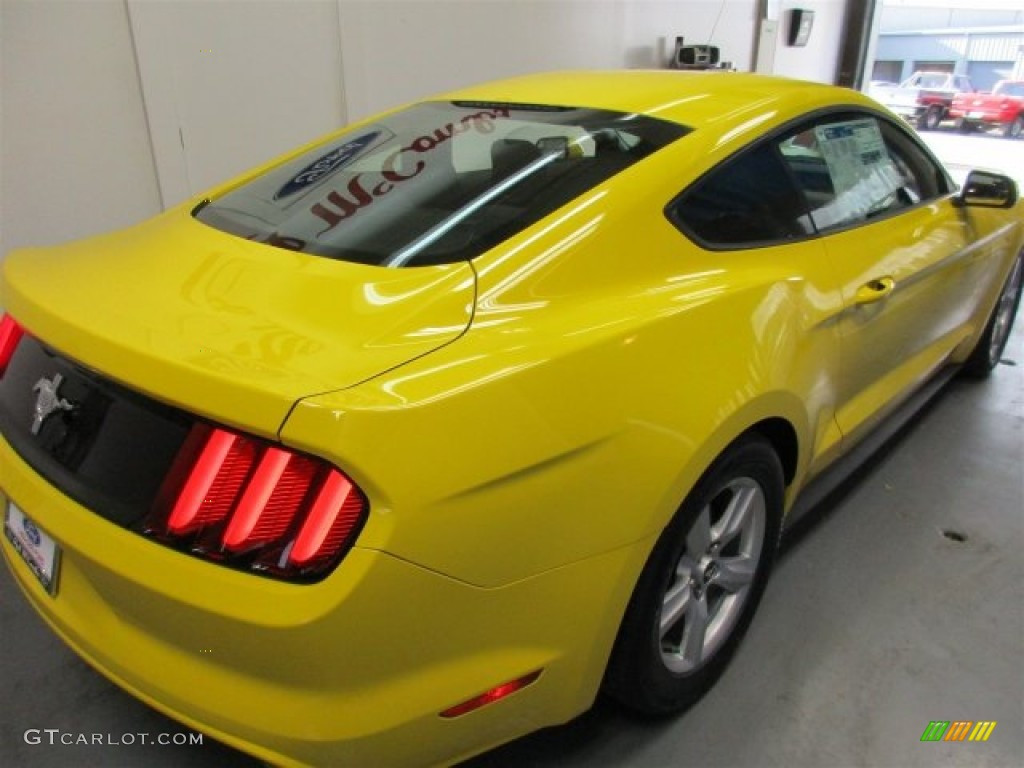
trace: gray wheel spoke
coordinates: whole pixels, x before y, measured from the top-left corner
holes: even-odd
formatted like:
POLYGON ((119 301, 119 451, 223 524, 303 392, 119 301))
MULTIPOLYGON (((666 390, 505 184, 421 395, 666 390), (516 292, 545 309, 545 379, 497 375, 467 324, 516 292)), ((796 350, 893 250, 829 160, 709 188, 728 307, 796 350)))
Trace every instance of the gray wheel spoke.
POLYGON ((723 546, 727 544, 740 533, 749 524, 754 507, 760 500, 760 490, 755 487, 741 487, 734 495, 721 519, 713 528, 711 532, 712 539, 723 546))
POLYGON ((697 566, 696 560, 691 557, 685 552, 677 564, 675 573, 678 579, 689 579, 695 574, 697 566))
POLYGON ((663 603, 659 627, 659 638, 663 639, 668 632, 679 622, 690 609, 693 599, 693 593, 688 580, 679 581, 666 593, 663 603))
POLYGON ((685 613, 686 624, 680 648, 681 655, 688 662, 695 665, 703 660, 704 644, 709 620, 706 594, 691 600, 685 613))
POLYGON ((718 563, 719 569, 713 581, 715 585, 730 593, 736 593, 747 587, 752 583, 756 569, 757 563, 754 558, 747 556, 719 558, 718 563))
POLYGON ((697 559, 708 550, 711 542, 710 506, 705 506, 701 511, 686 537, 686 550, 693 558, 697 559))

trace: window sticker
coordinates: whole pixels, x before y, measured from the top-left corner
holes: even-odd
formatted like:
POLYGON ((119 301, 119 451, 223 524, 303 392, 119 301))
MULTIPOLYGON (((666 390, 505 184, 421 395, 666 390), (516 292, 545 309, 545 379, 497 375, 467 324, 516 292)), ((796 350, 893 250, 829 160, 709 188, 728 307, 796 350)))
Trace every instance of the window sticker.
POLYGON ((874 119, 867 118, 818 126, 814 130, 820 152, 828 168, 835 194, 834 201, 814 212, 815 220, 819 227, 827 227, 837 223, 864 218, 873 211, 884 209, 904 183, 902 177, 889 154, 878 125, 874 119))

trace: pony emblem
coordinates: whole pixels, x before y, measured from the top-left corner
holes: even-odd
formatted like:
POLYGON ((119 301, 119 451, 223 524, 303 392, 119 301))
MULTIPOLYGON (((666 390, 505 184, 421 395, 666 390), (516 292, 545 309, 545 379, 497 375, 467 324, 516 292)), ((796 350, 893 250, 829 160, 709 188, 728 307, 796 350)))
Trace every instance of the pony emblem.
POLYGON ((50 380, 44 377, 39 380, 34 384, 33 389, 37 394, 34 410, 34 417, 31 427, 31 434, 37 435, 46 419, 57 411, 72 411, 75 406, 66 399, 59 397, 58 390, 64 378, 58 373, 50 380))

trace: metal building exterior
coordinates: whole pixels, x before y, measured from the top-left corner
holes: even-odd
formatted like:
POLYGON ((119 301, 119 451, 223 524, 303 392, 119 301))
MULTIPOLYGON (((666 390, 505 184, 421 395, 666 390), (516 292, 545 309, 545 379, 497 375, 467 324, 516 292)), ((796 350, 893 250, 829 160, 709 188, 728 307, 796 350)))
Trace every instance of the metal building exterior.
POLYGON ((879 34, 872 79, 900 82, 919 70, 945 71, 968 75, 979 90, 990 90, 999 79, 1024 79, 1024 25, 883 32, 879 34))

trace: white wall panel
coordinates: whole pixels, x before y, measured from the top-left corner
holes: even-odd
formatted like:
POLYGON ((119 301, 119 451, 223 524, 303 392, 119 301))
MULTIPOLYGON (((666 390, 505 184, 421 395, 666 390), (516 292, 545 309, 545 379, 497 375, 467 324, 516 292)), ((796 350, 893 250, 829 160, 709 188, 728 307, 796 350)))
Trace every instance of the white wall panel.
POLYGON ((257 2, 238 1, 156 2, 129 0, 128 4, 164 206, 168 206, 341 125, 345 118, 337 4, 332 0, 257 2))
POLYGON ((781 3, 773 73, 777 75, 825 83, 834 83, 837 74, 845 9, 845 0, 814 0, 810 3, 799 0, 789 0, 781 3), (812 31, 806 47, 795 47, 787 45, 790 23, 789 11, 794 8, 811 9, 815 14, 812 31))
POLYGON ((0 235, 0 257, 15 246, 66 241, 138 221, 161 210, 126 10, 122 2, 51 2, 0 0, 0 235))
POLYGON ((719 47, 722 61, 730 61, 740 71, 752 70, 753 43, 757 26, 757 3, 753 0, 703 0, 696 2, 673 0, 641 0, 637 2, 625 2, 623 48, 620 59, 614 66, 634 68, 661 68, 672 54, 675 36, 682 35, 686 45, 710 44, 719 47))
MULTIPOLYGON (((375 110, 469 83, 537 71, 579 68, 663 67, 677 34, 689 44, 712 43, 741 70, 751 70, 757 0, 234 0, 0 0, 0 35, 2 71, 0 133, 0 255, 13 245, 61 241, 134 222, 274 155, 375 110)), ((767 7, 777 15, 798 3, 817 12, 811 44, 799 49, 778 44, 774 72, 829 82, 834 75, 845 0, 773 0, 767 7)))
POLYGON ((714 43, 722 49, 722 57, 749 69, 755 21, 755 0, 479 0, 340 0, 342 43, 349 114, 354 118, 425 95, 491 79, 539 71, 580 68, 662 67, 676 35, 683 35, 687 43, 714 43))

